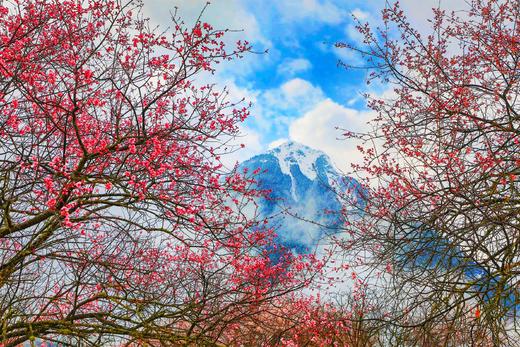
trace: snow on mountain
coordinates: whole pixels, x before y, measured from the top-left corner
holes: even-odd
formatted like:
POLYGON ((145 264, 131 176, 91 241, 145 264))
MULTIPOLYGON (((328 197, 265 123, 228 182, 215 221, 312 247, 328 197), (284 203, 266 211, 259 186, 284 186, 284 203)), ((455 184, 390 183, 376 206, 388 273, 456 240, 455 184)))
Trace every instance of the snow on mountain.
POLYGON ((269 151, 268 153, 272 154, 278 159, 281 169, 284 174, 291 175, 290 170, 290 165, 298 165, 302 173, 308 178, 312 180, 316 178, 315 165, 317 159, 322 156, 326 157, 324 153, 303 145, 296 142, 287 142, 269 151))
POLYGON ((358 184, 354 179, 342 176, 333 166, 328 156, 322 152, 295 142, 287 142, 263 154, 257 155, 242 163, 241 168, 252 171, 260 168, 260 174, 256 177, 258 188, 271 190, 270 198, 258 202, 260 209, 260 218, 267 218, 278 234, 280 243, 298 252, 309 252, 325 236, 338 232, 342 226, 341 209, 342 205, 338 198, 338 192, 343 193, 349 189, 354 191, 358 184))
POLYGON ((296 142, 287 142, 267 152, 277 158, 281 169, 282 173, 289 176, 294 180, 294 176, 291 169, 295 164, 301 173, 311 181, 318 178, 322 179, 325 178, 330 186, 332 186, 341 181, 341 177, 333 166, 328 156, 324 153, 296 142))

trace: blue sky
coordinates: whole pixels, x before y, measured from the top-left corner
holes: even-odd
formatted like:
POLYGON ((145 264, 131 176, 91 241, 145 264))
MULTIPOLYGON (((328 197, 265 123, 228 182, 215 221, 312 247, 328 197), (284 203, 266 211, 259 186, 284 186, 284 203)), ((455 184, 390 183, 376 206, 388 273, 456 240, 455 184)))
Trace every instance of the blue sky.
MULTIPOLYGON (((361 39, 354 28, 353 14, 361 20, 377 26, 380 10, 386 5, 384 0, 213 0, 204 13, 203 19, 215 27, 242 30, 228 35, 228 43, 241 39, 249 40, 257 52, 268 50, 267 54, 252 54, 241 60, 221 66, 217 74, 208 78, 222 86, 228 85, 233 99, 245 98, 253 103, 252 115, 243 126, 244 136, 237 141, 246 144, 246 149, 233 156, 230 160, 244 160, 288 139, 297 141, 325 152, 330 155, 337 167, 348 172, 351 162, 360 160, 354 144, 336 139, 342 135, 336 127, 358 130, 367 127, 366 123, 373 115, 366 108, 362 94, 367 92, 381 94, 388 90, 388 86, 366 86, 365 81, 366 70, 347 71, 336 66, 339 59, 352 63, 360 63, 359 58, 344 49, 335 48, 333 44, 338 41, 346 41, 354 44, 361 39)), ((168 25, 169 10, 177 6, 180 15, 188 25, 194 22, 207 1, 201 0, 146 0, 145 11, 155 24, 168 25)), ((439 0, 402 0, 401 4, 413 23, 427 31, 426 19, 430 17, 431 9, 439 4, 439 0)), ((450 10, 464 8, 464 0, 443 0, 440 5, 450 10)))

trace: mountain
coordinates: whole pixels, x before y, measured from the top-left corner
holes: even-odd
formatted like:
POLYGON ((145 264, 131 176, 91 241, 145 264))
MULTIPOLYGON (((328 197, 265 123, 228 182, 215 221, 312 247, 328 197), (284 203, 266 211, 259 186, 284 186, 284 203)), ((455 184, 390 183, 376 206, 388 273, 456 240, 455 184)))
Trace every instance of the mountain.
MULTIPOLYGON (((288 142, 265 153, 253 157, 241 164, 240 168, 250 172, 260 169, 255 178, 259 189, 266 189, 271 191, 269 199, 258 200, 259 210, 259 218, 267 218, 278 234, 278 243, 300 254, 311 252, 324 237, 341 231, 342 224, 341 211, 343 205, 339 196, 345 197, 358 208, 349 210, 350 217, 364 209, 366 194, 355 179, 343 175, 336 169, 327 154, 295 142, 288 142)), ((506 284, 504 288, 500 287, 503 283, 501 276, 482 266, 470 256, 465 254, 448 240, 434 231, 418 228, 418 233, 412 236, 409 245, 410 249, 404 248, 403 255, 397 256, 394 260, 407 263, 401 269, 414 271, 417 267, 437 271, 455 269, 461 269, 468 281, 484 302, 497 299, 497 292, 501 293, 497 301, 514 315, 520 310, 519 295, 506 284), (411 254, 410 258, 406 259, 406 254, 411 254)), ((357 265, 356 273, 373 273, 367 269, 357 265)), ((346 282, 340 285, 351 289, 353 284, 346 278, 346 282)), ((339 261, 345 261, 345 257, 350 255, 342 255, 339 261)), ((339 272, 334 271, 333 276, 339 276, 339 272)), ((364 278, 368 283, 372 279, 364 278)), ((385 270, 381 270, 385 277, 385 270)))
POLYGON ((352 192, 359 199, 359 184, 354 179, 341 175, 333 165, 329 157, 322 152, 295 142, 287 142, 263 154, 257 155, 242 163, 239 167, 249 172, 260 169, 259 175, 255 176, 258 189, 266 189, 271 191, 269 198, 258 201, 260 218, 267 218, 278 234, 278 241, 283 245, 299 253, 305 253, 311 250, 324 236, 336 233, 342 224, 340 212, 342 205, 337 193, 352 192))

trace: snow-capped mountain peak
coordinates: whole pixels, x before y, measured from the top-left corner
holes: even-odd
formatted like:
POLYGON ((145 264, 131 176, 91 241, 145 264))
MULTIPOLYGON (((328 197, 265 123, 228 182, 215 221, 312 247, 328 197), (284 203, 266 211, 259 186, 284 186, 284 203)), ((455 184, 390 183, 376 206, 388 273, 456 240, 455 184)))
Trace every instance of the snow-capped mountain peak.
POLYGON ((265 153, 257 155, 242 163, 241 167, 248 172, 260 169, 259 174, 255 177, 257 188, 270 190, 269 198, 258 200, 260 218, 268 218, 270 225, 276 229, 280 243, 299 252, 304 252, 316 245, 319 239, 341 227, 341 216, 342 204, 338 197, 338 192, 343 192, 358 185, 354 179, 342 175, 332 164, 328 156, 324 153, 296 142, 287 142, 265 153))
POLYGON ((329 166, 331 166, 330 161, 326 154, 320 151, 296 142, 290 141, 284 143, 277 147, 270 150, 268 153, 273 155, 278 159, 281 170, 284 174, 291 176, 291 166, 296 165, 298 166, 302 174, 311 180, 314 180, 317 176, 316 167, 318 159, 321 158, 329 166))

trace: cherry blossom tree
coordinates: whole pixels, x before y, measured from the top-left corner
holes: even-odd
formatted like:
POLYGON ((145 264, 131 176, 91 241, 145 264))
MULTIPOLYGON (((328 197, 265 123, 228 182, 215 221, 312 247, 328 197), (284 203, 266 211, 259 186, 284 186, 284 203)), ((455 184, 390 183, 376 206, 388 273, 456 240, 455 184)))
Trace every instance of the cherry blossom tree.
POLYGON ((377 284, 383 285, 379 300, 387 305, 376 319, 413 336, 419 341, 421 331, 444 331, 445 335, 432 333, 438 344, 456 343, 461 326, 480 333, 466 335, 488 339, 489 344, 510 346, 518 343, 519 272, 520 208, 520 2, 516 0, 470 0, 463 12, 448 13, 440 8, 434 9, 429 33, 413 28, 397 3, 382 10, 382 27, 374 29, 368 24, 358 22, 358 30, 364 37, 360 47, 340 42, 338 46, 353 50, 365 58, 364 68, 370 69, 369 82, 379 82, 390 87, 382 96, 368 96, 368 105, 376 114, 369 131, 362 133, 347 132, 346 136, 359 142, 365 160, 353 167, 361 174, 367 204, 358 214, 345 215, 347 238, 342 244, 346 251, 364 255, 365 262, 381 276, 377 284))
POLYGON ((252 217, 251 201, 264 193, 251 189, 252 179, 225 169, 220 158, 234 148, 229 142, 239 133, 238 124, 248 116, 247 106, 229 101, 228 91, 203 82, 205 74, 211 74, 216 64, 242 56, 251 49, 246 41, 229 48, 221 41, 225 32, 199 20, 187 26, 173 12, 170 30, 153 29, 143 17, 139 0, 10 0, 0 3, 0 346, 13 346, 33 341, 75 345, 159 345, 214 344, 220 340, 227 327, 255 312, 254 308, 302 286, 307 280, 304 275, 314 272, 316 263, 294 256, 273 244, 274 233, 252 217))
POLYGON ((368 330, 356 323, 361 322, 353 317, 351 308, 347 309, 332 302, 322 299, 320 295, 303 297, 296 294, 291 297, 285 297, 281 300, 274 300, 258 308, 257 313, 229 328, 227 334, 226 345, 237 346, 316 346, 324 347, 333 346, 350 346, 354 347, 371 345, 375 340, 368 330))

